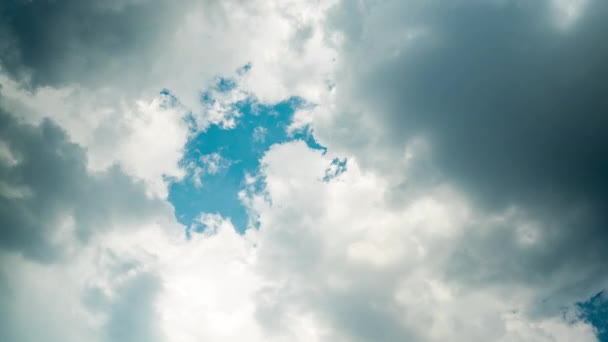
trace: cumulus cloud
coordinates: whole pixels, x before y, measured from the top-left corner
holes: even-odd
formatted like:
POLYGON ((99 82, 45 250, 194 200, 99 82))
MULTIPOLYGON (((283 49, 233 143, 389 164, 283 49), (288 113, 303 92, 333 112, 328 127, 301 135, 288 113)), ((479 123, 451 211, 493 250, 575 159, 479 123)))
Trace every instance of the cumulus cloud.
POLYGON ((89 174, 86 168, 86 155, 84 150, 69 140, 61 129, 47 119, 37 126, 21 123, 11 115, 3 111, 1 115, 0 136, 4 153, 0 165, 2 236, 0 240, 2 247, 22 252, 41 261, 46 261, 63 254, 71 243, 85 241, 98 231, 106 230, 117 222, 147 220, 154 220, 157 214, 170 212, 170 207, 164 202, 146 197, 144 185, 133 180, 117 167, 113 167, 103 172, 89 174))
POLYGON ((254 309, 250 295, 257 287, 257 279, 250 266, 254 244, 236 232, 229 221, 217 216, 207 215, 208 232, 195 234, 188 241, 177 224, 139 224, 130 229, 118 229, 99 234, 75 250, 71 259, 42 264, 10 252, 0 251, 0 261, 2 312, 5 319, 1 324, 0 338, 13 341, 37 341, 43 338, 48 341, 82 341, 117 342, 127 340, 150 341, 199 341, 204 338, 219 341, 233 341, 247 339, 258 341, 265 340, 251 315, 254 309))
POLYGON ((277 102, 294 95, 304 96, 312 102, 326 92, 323 86, 331 73, 333 50, 325 44, 323 31, 319 27, 331 2, 316 5, 301 1, 279 2, 206 1, 120 0, 107 2, 63 1, 10 1, 0 7, 1 31, 6 46, 0 47, 0 80, 7 105, 26 107, 26 114, 22 115, 27 121, 50 117, 67 132, 71 139, 85 147, 90 153, 89 166, 100 170, 114 163, 121 164, 127 173, 147 181, 148 191, 162 197, 166 196, 165 176, 179 178, 185 176, 177 165, 188 136, 187 117, 191 114, 200 129, 220 121, 231 124, 219 101, 211 107, 201 99, 201 92, 221 75, 231 75, 246 64, 248 71, 234 94, 255 93, 261 103, 277 102), (179 95, 177 108, 159 108, 159 93, 164 89, 179 95), (148 153, 138 153, 142 144, 149 146, 148 153), (302 27, 311 27, 304 36, 297 34, 302 27), (299 42, 296 48, 290 45, 296 35, 299 42))
POLYGON ((167 185, 164 177, 181 178, 185 174, 178 164, 183 154, 183 148, 189 137, 190 129, 185 118, 187 111, 181 106, 172 105, 172 100, 169 95, 156 93, 154 95, 128 101, 113 98, 107 91, 91 91, 77 87, 41 88, 30 91, 21 87, 18 82, 12 80, 5 75, 0 76, 2 106, 25 123, 37 125, 49 118, 66 133, 69 139, 87 150, 86 168, 93 171, 102 171, 113 165, 120 165, 124 172, 145 183, 147 193, 159 197, 166 197, 167 185))
POLYGON ((565 312, 536 318, 531 312, 542 289, 519 286, 486 286, 464 287, 443 273, 451 251, 459 247, 451 244, 478 213, 450 186, 440 186, 409 204, 396 208, 386 204, 390 182, 378 175, 361 170, 355 162, 351 162, 347 171, 326 182, 321 178, 334 157, 309 149, 302 141, 273 146, 263 159, 262 176, 266 185, 243 198, 260 219, 260 227, 239 235, 228 219, 215 214, 203 214, 199 221, 206 229, 186 240, 176 225, 140 224, 132 229, 113 230, 98 234, 74 253, 75 258, 51 264, 41 264, 13 253, 3 254, 2 263, 4 305, 2 310, 12 319, 2 331, 5 336, 24 341, 36 341, 41 330, 51 340, 121 341, 125 338, 155 341, 197 341, 204 339, 219 341, 339 341, 400 340, 405 337, 418 341, 442 341, 446 339, 473 341, 596 341, 592 327, 578 319, 572 305, 565 312), (28 317, 29 329, 24 329, 22 317, 28 317), (72 316, 69 326, 62 322, 72 316))
POLYGON ((9 1, 0 5, 0 83, 2 87, 0 128, 0 286, 0 339, 10 341, 308 341, 596 341, 595 318, 581 302, 606 287, 606 157, 604 81, 606 49, 602 43, 607 5, 594 0, 494 1, 374 1, 282 2, 123 0, 100 2, 55 1, 9 1), (177 224, 167 198, 167 184, 192 174, 200 186, 234 161, 212 151, 196 156, 199 167, 179 166, 193 136, 212 127, 231 131, 243 117, 235 103, 251 97, 264 106, 299 95, 310 105, 297 113, 281 134, 312 133, 325 148, 313 150, 303 140, 272 145, 273 128, 254 125, 245 140, 271 146, 243 179, 230 179, 239 186, 238 199, 252 226, 237 232, 231 218, 203 209, 189 228, 177 224), (200 91, 210 84, 217 88, 210 94, 200 91), (217 75, 234 75, 238 82, 217 75))
MULTIPOLYGON (((337 73, 335 99, 331 114, 317 116, 317 132, 322 143, 356 155, 364 166, 392 175, 399 186, 394 187, 395 198, 404 197, 425 178, 405 180, 402 176, 406 145, 414 140, 425 141, 430 151, 427 177, 430 183, 444 178, 463 191, 478 209, 492 213, 504 227, 479 230, 462 238, 463 259, 454 276, 487 281, 556 282, 563 285, 565 291, 581 291, 589 295, 605 287, 606 215, 606 145, 605 86, 602 77, 606 72, 606 47, 600 42, 606 29, 604 17, 608 7, 602 1, 542 1, 530 3, 518 1, 397 2, 344 2, 332 9, 327 29, 343 38, 341 64, 337 73), (533 221, 528 230, 529 242, 525 247, 518 242, 520 231, 517 221, 533 221)), ((480 226, 495 227, 495 223, 483 221, 480 226)))
POLYGON ((190 106, 196 106, 199 87, 212 77, 229 73, 245 63, 254 65, 251 78, 246 87, 255 89, 259 97, 269 101, 287 97, 297 93, 313 98, 319 94, 317 85, 325 81, 330 71, 332 51, 324 45, 322 30, 314 30, 324 18, 325 11, 333 2, 313 4, 299 1, 277 2, 208 1, 120 0, 106 2, 61 0, 57 1, 30 1, 10 0, 0 7, 2 22, 0 33, 4 39, 0 51, 0 64, 5 72, 33 87, 78 84, 87 88, 119 90, 118 94, 138 95, 151 89, 156 90, 166 87, 184 94, 182 100, 190 106))
MULTIPOLYGON (((264 158, 262 170, 266 185, 264 191, 248 198, 260 221, 256 269, 265 281, 257 295, 257 318, 270 334, 291 329, 304 319, 311 323, 317 340, 360 341, 381 340, 396 341, 406 338, 418 341, 442 341, 448 339, 460 341, 544 341, 576 339, 595 341, 591 327, 577 320, 573 306, 566 312, 570 319, 565 321, 561 312, 536 317, 534 309, 547 292, 546 286, 532 287, 520 283, 491 285, 463 286, 446 271, 453 255, 462 248, 455 242, 486 214, 477 210, 462 194, 446 183, 428 189, 425 194, 400 205, 391 205, 391 182, 380 175, 362 170, 355 161, 349 161, 349 169, 326 183, 320 180, 333 157, 307 148, 302 142, 274 146, 264 158)), ((463 273, 478 273, 477 269, 462 269, 463 273)))

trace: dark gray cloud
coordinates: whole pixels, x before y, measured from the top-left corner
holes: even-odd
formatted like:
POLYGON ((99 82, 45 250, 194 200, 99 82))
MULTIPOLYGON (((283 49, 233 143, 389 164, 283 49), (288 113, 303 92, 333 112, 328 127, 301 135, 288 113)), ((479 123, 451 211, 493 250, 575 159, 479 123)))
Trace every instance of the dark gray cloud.
POLYGON ((84 242, 97 231, 106 230, 117 225, 127 225, 143 218, 148 222, 170 213, 170 206, 163 201, 147 198, 143 184, 135 181, 117 167, 98 173, 89 173, 86 167, 86 153, 82 148, 68 140, 65 133, 50 120, 46 119, 38 126, 21 123, 8 113, 0 110, 0 143, 4 146, 3 158, 0 158, 0 248, 16 251, 40 261, 49 261, 61 256, 64 248, 60 235, 68 227, 65 237, 84 242))
MULTIPOLYGON (((540 242, 532 246, 521 246, 513 222, 504 227, 473 229, 462 240, 463 258, 453 275, 478 280, 522 280, 540 283, 558 279, 566 286, 588 287, 601 282, 608 270, 604 261, 608 256, 608 136, 608 87, 605 78, 608 73, 608 45, 603 43, 608 27, 608 3, 590 0, 577 20, 560 25, 553 1, 528 2, 516 1, 394 2, 356 6, 347 1, 334 9, 330 27, 344 33, 346 49, 344 67, 348 75, 341 86, 343 99, 383 127, 387 135, 377 148, 383 152, 403 145, 415 136, 424 136, 431 142, 433 162, 443 176, 465 191, 480 209, 488 213, 499 213, 510 207, 520 208, 525 219, 540 222, 540 242)), ((352 120, 356 113, 346 111, 334 124, 341 125, 341 120, 352 120)), ((353 151, 362 149, 358 141, 353 151)))
POLYGON ((154 55, 153 49, 169 37, 174 12, 180 7, 170 2, 162 0, 118 0, 114 1, 44 0, 8 0, 0 3, 0 61, 4 70, 18 78, 31 73, 32 85, 56 85, 76 82, 86 84, 103 84, 107 81, 121 78, 121 82, 131 82, 125 71, 149 67, 150 57, 154 55))

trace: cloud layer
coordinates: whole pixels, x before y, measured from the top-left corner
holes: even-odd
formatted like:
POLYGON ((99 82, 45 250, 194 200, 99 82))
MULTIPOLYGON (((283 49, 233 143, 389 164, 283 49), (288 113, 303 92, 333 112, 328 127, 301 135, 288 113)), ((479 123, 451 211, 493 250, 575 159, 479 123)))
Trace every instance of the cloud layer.
MULTIPOLYGON (((333 10, 331 26, 345 37, 341 76, 336 96, 339 104, 332 115, 321 119, 320 139, 330 145, 341 146, 371 167, 386 173, 397 173, 408 142, 423 140, 431 150, 427 180, 446 179, 467 194, 479 209, 503 218, 505 228, 466 234, 461 247, 468 252, 460 267, 479 269, 483 274, 455 271, 455 276, 482 281, 552 282, 557 276, 564 287, 578 286, 586 291, 597 291, 605 285, 606 207, 607 185, 604 176, 608 170, 604 151, 608 142, 603 132, 607 129, 605 92, 606 48, 599 42, 607 27, 603 18, 608 7, 600 1, 545 1, 530 3, 515 1, 460 1, 449 5, 439 1, 420 3, 414 1, 356 5, 345 2, 333 10), (529 233, 531 243, 524 248, 518 245, 514 220, 534 221, 529 233), (346 126, 348 135, 338 137, 335 133, 346 126), (377 130, 375 135, 366 135, 371 126, 377 130)), ((396 187, 395 192, 416 187, 417 179, 407 180, 402 176, 403 187, 396 187)), ((407 190, 395 196, 407 197, 407 190)))
POLYGON ((608 6, 598 0, 488 1, 332 1, 326 2, 114 0, 109 2, 59 1, 9 1, 0 5, 0 310, 0 340, 15 341, 319 341, 597 341, 606 337, 601 317, 606 279, 608 164, 604 151, 608 147, 605 87, 608 51, 603 43, 608 6), (188 220, 176 220, 183 205, 188 207, 188 220))

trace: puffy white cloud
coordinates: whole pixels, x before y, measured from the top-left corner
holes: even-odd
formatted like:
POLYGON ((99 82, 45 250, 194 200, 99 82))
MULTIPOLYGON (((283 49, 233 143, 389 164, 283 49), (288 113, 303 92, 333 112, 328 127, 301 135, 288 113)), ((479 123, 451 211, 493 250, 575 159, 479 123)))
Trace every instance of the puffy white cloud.
POLYGON ((261 192, 251 192, 243 198, 260 219, 260 228, 239 235, 228 220, 216 214, 205 214, 199 219, 205 230, 185 238, 183 228, 167 219, 161 223, 132 223, 131 227, 99 233, 72 253, 72 258, 44 265, 7 251, 2 256, 4 311, 11 319, 3 333, 9 338, 35 342, 41 330, 49 340, 121 341, 126 338, 154 341, 197 341, 203 339, 218 341, 327 341, 400 340, 405 337, 421 341, 441 341, 447 339, 461 341, 571 341, 596 341, 592 327, 576 319, 576 312, 571 307, 566 317, 559 312, 538 316, 532 311, 546 289, 519 284, 464 286, 445 273, 450 258, 460 250, 457 241, 479 215, 459 193, 445 184, 397 205, 391 203, 388 189, 391 183, 377 174, 360 169, 355 159, 349 159, 347 171, 326 182, 321 178, 334 157, 310 149, 300 142, 273 146, 263 159, 262 176, 266 185, 261 192))
POLYGON ((227 127, 234 126, 234 118, 227 106, 253 92, 261 103, 277 102, 293 95, 303 96, 314 103, 326 92, 324 84, 331 76, 333 49, 326 44, 321 24, 332 1, 314 4, 303 1, 277 2, 207 1, 203 2, 187 1, 173 2, 161 0, 113 1, 109 6, 91 1, 78 2, 63 0, 54 2, 14 2, 12 6, 0 8, 4 20, 0 31, 13 46, 0 47, 0 54, 3 106, 20 107, 13 112, 22 113, 27 121, 37 122, 44 117, 50 117, 67 132, 69 137, 89 150, 89 166, 99 170, 119 162, 129 174, 146 181, 151 194, 167 196, 163 176, 180 178, 185 175, 178 165, 189 132, 184 117, 190 113, 196 121, 198 129, 204 129, 211 123, 220 123, 227 127), (221 75, 231 75, 245 64, 252 68, 248 72, 239 74, 239 91, 215 94, 216 101, 211 105, 201 100, 201 90, 206 88, 221 75), (158 94, 162 88, 180 95, 178 106, 164 106, 158 94), (44 37, 50 46, 36 44, 35 37, 44 37), (86 26, 76 18, 88 18, 86 26), (39 13, 50 12, 41 20, 39 13))
POLYGON ((143 1, 113 1, 110 6, 91 1, 19 2, 3 5, 0 12, 4 20, 0 31, 11 45, 3 46, 0 51, 3 73, 1 81, 6 100, 18 100, 29 109, 29 117, 51 117, 68 132, 71 138, 89 149, 91 163, 105 167, 118 160, 133 174, 153 184, 151 191, 161 194, 162 175, 182 176, 176 165, 187 134, 182 121, 183 111, 191 110, 205 121, 217 122, 213 108, 204 108, 200 102, 200 90, 218 75, 229 75, 248 62, 253 66, 242 86, 244 91, 254 91, 263 102, 276 101, 295 94, 307 96, 311 100, 327 76, 330 57, 320 30, 304 29, 310 34, 298 35, 302 28, 317 28, 329 4, 320 6, 299 1, 277 3, 264 1, 253 3, 236 1, 213 2, 147 0, 143 1), (164 87, 180 94, 180 102, 186 107, 179 113, 159 109, 156 95, 164 87), (33 88, 28 91, 22 89, 29 76, 33 88), (144 144, 155 153, 144 153, 138 148, 144 144), (48 44, 36 44, 36 37, 44 37, 48 44), (75 18, 87 18, 87 26, 75 18))
MULTIPOLYGON (((493 227, 478 227, 485 214, 476 210, 464 196, 446 184, 438 185, 421 194, 414 194, 403 203, 393 203, 389 195, 392 183, 381 175, 359 169, 356 159, 349 159, 347 171, 326 183, 320 180, 333 157, 308 149, 302 142, 273 146, 263 160, 263 173, 266 185, 265 192, 249 197, 249 203, 258 215, 260 222, 257 269, 266 281, 258 298, 257 316, 261 324, 270 332, 291 330, 291 317, 310 317, 320 333, 319 339, 354 341, 410 339, 424 341, 441 341, 447 339, 462 341, 545 341, 577 339, 595 341, 593 329, 580 321, 563 319, 560 311, 539 316, 534 313, 537 303, 548 294, 546 287, 522 284, 465 286, 449 274, 453 258, 462 252, 460 241, 469 232, 493 227)), ((485 271, 472 268, 459 271, 474 273, 485 271)))
POLYGON ((127 173, 146 183, 149 194, 164 197, 167 191, 163 176, 178 178, 184 177, 184 171, 177 165, 183 154, 183 148, 189 136, 189 129, 184 117, 186 110, 178 106, 171 106, 166 95, 156 95, 132 101, 119 97, 115 98, 111 91, 92 91, 78 87, 65 87, 57 88, 47 87, 30 90, 25 89, 5 75, 0 75, 1 91, 3 106, 20 119, 33 124, 37 124, 48 118, 65 130, 70 139, 87 149, 87 160, 86 165, 90 170, 101 171, 115 164, 119 164, 127 173))

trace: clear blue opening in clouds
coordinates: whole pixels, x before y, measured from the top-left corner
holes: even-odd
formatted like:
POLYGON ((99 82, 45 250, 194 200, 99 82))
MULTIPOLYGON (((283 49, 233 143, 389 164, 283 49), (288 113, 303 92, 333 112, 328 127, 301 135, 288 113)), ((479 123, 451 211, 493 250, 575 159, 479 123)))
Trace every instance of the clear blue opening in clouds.
POLYGON ((598 293, 587 301, 576 304, 581 311, 581 318, 595 327, 598 338, 600 342, 608 342, 608 295, 603 291, 598 293))
MULTIPOLYGON (((304 140, 310 148, 324 150, 315 140, 311 131, 308 127, 288 135, 287 128, 291 124, 295 111, 305 106, 310 106, 302 98, 292 97, 275 104, 260 104, 255 97, 250 96, 231 105, 236 114, 236 126, 228 129, 222 125, 214 124, 195 136, 187 143, 181 166, 188 170, 188 175, 181 181, 171 183, 169 190, 169 201, 174 205, 177 220, 188 227, 202 213, 217 213, 231 220, 238 231, 242 232, 247 228, 248 220, 247 212, 238 198, 239 191, 243 189, 246 174, 255 174, 259 167, 260 159, 271 145, 296 140, 304 140)), ((220 77, 212 90, 201 93, 201 102, 208 104, 214 102, 213 91, 221 93, 235 90, 238 85, 236 80, 220 77)), ((168 90, 163 90, 164 95, 174 99, 168 90)), ((239 69, 239 72, 247 72, 250 66, 239 69)))

